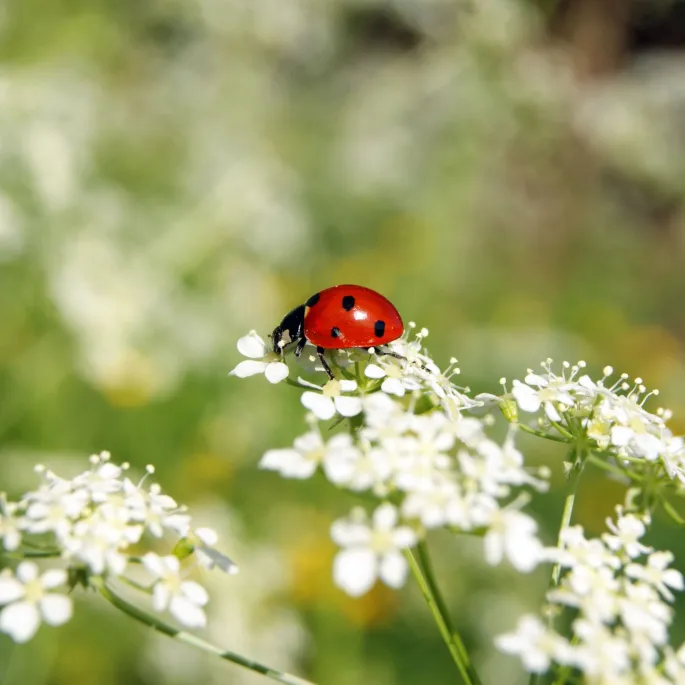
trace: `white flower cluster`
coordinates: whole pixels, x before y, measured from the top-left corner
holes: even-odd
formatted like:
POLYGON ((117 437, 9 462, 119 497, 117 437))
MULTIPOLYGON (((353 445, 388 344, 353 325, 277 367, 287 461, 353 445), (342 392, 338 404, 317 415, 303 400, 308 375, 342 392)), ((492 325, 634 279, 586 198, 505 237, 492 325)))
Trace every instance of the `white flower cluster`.
POLYGON ((619 460, 645 466, 652 464, 661 466, 671 479, 676 479, 685 485, 685 442, 682 437, 675 437, 666 424, 672 412, 660 408, 654 414, 643 407, 650 397, 658 395, 658 390, 648 392, 640 377, 631 382, 625 373, 613 382, 608 382, 613 373, 612 367, 605 367, 601 381, 594 381, 584 372, 585 363, 581 361, 574 365, 564 362, 560 376, 552 370, 551 359, 542 364, 543 373, 535 373, 530 369, 523 382, 514 379, 511 393, 521 411, 537 413, 542 410, 541 425, 563 435, 585 433, 600 450, 610 450, 619 460))
MULTIPOLYGON (((367 592, 378 579, 392 587, 401 586, 409 568, 402 551, 415 545, 429 529, 442 527, 484 535, 486 561, 496 565, 506 558, 521 572, 531 571, 542 558, 543 547, 537 537, 537 523, 520 509, 528 499, 522 488, 546 489, 545 473, 533 475, 524 465, 523 455, 515 448, 513 431, 501 445, 487 436, 485 419, 464 416, 464 410, 480 405, 467 395, 468 390, 454 386, 450 378, 457 373, 456 360, 442 373, 421 347, 427 331, 422 330, 410 340, 405 336, 390 346, 394 356, 356 350, 335 352, 335 361, 343 380, 330 380, 323 388, 299 378, 296 384, 305 390, 300 400, 308 410, 309 431, 296 439, 292 448, 268 450, 259 465, 291 478, 309 478, 320 468, 333 485, 374 495, 380 502, 370 518, 361 510, 354 510, 348 518, 334 522, 331 537, 342 548, 334 561, 334 581, 353 597, 367 592), (349 431, 337 433, 325 441, 318 421, 350 419, 349 431)), ((272 364, 280 364, 277 376, 285 377, 286 363, 271 354, 253 332, 237 343, 241 352, 265 351, 259 361, 241 362, 232 373, 241 377, 263 372, 273 382, 272 364)))
POLYGON ((501 650, 519 656, 528 671, 538 673, 561 668, 577 669, 585 675, 585 682, 628 685, 648 683, 656 685, 685 683, 685 645, 675 652, 668 645, 668 629, 673 613, 669 603, 673 601, 672 589, 683 590, 683 574, 669 566, 673 559, 671 552, 655 551, 641 541, 646 532, 645 519, 632 513, 625 513, 619 506, 615 521, 607 519, 609 531, 599 538, 586 538, 580 525, 563 530, 561 548, 549 550, 550 558, 566 570, 559 585, 547 594, 548 601, 555 607, 572 607, 575 611, 571 638, 562 636, 537 616, 527 615, 521 617, 514 632, 499 637, 496 642, 501 650))
MULTIPOLYGON (((67 570, 52 568, 39 577, 38 568, 32 561, 22 561, 13 573, 7 569, 0 579, 0 604, 6 605, 0 614, 0 629, 22 643, 34 635, 42 617, 48 624, 59 625, 71 617, 71 600, 66 596, 46 591, 67 584, 68 571, 87 583, 89 577, 98 576, 106 580, 122 579, 131 564, 138 563, 146 570, 155 611, 167 610, 181 623, 190 627, 202 627, 206 620, 203 608, 208 599, 206 591, 195 582, 184 580, 180 558, 191 557, 204 568, 217 567, 229 573, 238 571, 232 561, 214 548, 218 535, 210 528, 192 528, 190 515, 156 484, 145 485, 146 477, 136 484, 126 476, 127 464, 119 466, 111 462, 109 453, 105 452, 90 457, 91 467, 72 479, 64 479, 42 466, 35 467, 43 483, 35 490, 27 493, 17 502, 0 501, 0 540, 5 551, 16 556, 58 558, 66 562, 67 570), (166 538, 174 553, 162 557, 151 550, 139 558, 130 549, 153 538, 166 538)), ((150 465, 147 476, 155 471, 150 465)))

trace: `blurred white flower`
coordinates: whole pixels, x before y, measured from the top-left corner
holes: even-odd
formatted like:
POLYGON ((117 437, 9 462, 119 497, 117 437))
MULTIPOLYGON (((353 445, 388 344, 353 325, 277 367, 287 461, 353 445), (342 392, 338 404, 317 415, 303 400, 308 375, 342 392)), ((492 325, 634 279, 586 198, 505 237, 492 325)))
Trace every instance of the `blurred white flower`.
POLYGON ((506 653, 519 656, 526 670, 533 673, 543 673, 547 671, 553 661, 560 663, 569 663, 570 645, 567 640, 547 627, 540 618, 532 615, 525 615, 519 618, 515 631, 496 637, 495 644, 500 650, 506 653))
POLYGON ((543 558, 543 546, 536 534, 538 526, 533 518, 514 509, 496 509, 488 518, 488 527, 484 540, 485 559, 490 565, 498 565, 505 556, 517 570, 526 573, 532 571, 543 558))
POLYGON ((194 551, 201 566, 210 569, 217 568, 222 571, 232 575, 238 573, 240 567, 227 556, 216 549, 215 545, 217 544, 219 537, 217 533, 214 529, 206 527, 201 527, 189 532, 188 539, 194 547, 194 551))
POLYGON ((17 510, 17 505, 14 503, 7 502, 4 493, 0 493, 0 538, 3 548, 8 551, 12 551, 18 548, 21 543, 20 523, 14 516, 17 510))
POLYGON ((240 362, 229 374, 242 378, 254 375, 263 374, 270 383, 277 383, 287 378, 289 371, 288 367, 282 360, 281 356, 273 351, 255 331, 251 331, 248 335, 241 337, 237 343, 238 351, 244 356, 249 357, 249 360, 240 362))
POLYGON ((0 575, 0 604, 6 605, 0 613, 0 630, 9 635, 15 642, 24 643, 34 636, 42 620, 49 625, 58 626, 67 622, 72 617, 72 602, 68 596, 50 591, 67 583, 67 573, 60 569, 51 569, 40 575, 37 565, 29 561, 24 561, 19 564, 14 574, 4 573, 0 575))
POLYGON ((398 524, 398 511, 393 505, 387 503, 379 506, 375 511, 370 526, 363 516, 357 514, 347 520, 337 520, 331 528, 331 536, 334 542, 343 548, 335 557, 333 569, 334 582, 351 596, 361 596, 373 587, 378 578, 390 587, 397 588, 403 585, 408 571, 408 564, 401 551, 416 544, 417 538, 415 531, 409 526, 398 524))
POLYGON ((606 524, 611 532, 602 534, 602 540, 611 551, 624 553, 631 559, 643 554, 651 552, 652 548, 642 544, 640 540, 647 532, 645 522, 639 517, 633 514, 621 515, 621 511, 619 508, 619 515, 615 523, 611 518, 607 518, 606 524))
POLYGON ((668 568, 669 564, 673 562, 674 558, 673 554, 667 550, 650 553, 646 565, 631 563, 626 566, 626 576, 644 582, 655 588, 666 600, 673 601, 674 597, 669 588, 682 591, 684 587, 683 574, 676 569, 668 568))
POLYGON ((180 562, 178 558, 172 555, 162 556, 149 552, 142 557, 145 568, 152 574, 154 582, 152 596, 154 609, 159 612, 166 610, 177 620, 184 625, 191 628, 199 628, 206 626, 206 616, 203 608, 209 600, 206 590, 196 582, 183 580, 180 574, 180 562))

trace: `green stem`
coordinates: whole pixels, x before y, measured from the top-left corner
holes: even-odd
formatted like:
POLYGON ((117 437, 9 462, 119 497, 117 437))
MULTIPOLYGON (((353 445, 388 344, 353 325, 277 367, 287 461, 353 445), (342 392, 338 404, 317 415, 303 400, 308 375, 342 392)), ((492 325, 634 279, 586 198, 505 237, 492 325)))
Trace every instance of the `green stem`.
POLYGON ((535 436, 561 443, 568 444, 569 440, 563 437, 549 434, 538 430, 524 424, 516 424, 521 430, 535 436))
POLYGON ((481 685, 481 681, 471 663, 463 642, 460 636, 452 629, 450 620, 443 600, 438 590, 427 553, 426 544, 422 542, 418 545, 416 557, 411 550, 405 550, 405 555, 409 563, 410 568, 424 598, 432 613, 442 637, 466 685, 481 685))
POLYGON ((563 436, 568 440, 573 440, 575 439, 572 433, 571 433, 558 423, 550 419, 551 425, 563 436))
POLYGON ((605 461, 599 457, 590 454, 586 457, 588 462, 599 468, 615 475, 633 480, 637 482, 642 482, 643 478, 637 474, 624 470, 620 467, 605 461))
MULTIPOLYGON (((569 526, 571 521, 575 500, 584 463, 583 459, 578 459, 578 451, 572 449, 575 457, 569 476, 569 480, 568 491, 565 500, 557 540, 557 547, 561 547, 562 543, 563 533, 569 526)), ((555 588, 559 583, 561 572, 561 564, 558 562, 553 565, 549 583, 549 589, 555 588)), ((531 673, 529 680, 529 685, 537 685, 540 681, 542 674, 536 673, 531 673)))
POLYGON ((62 553, 59 551, 54 551, 20 550, 22 551, 2 552, 2 556, 15 560, 49 558, 60 558, 62 553))
POLYGON ((685 520, 677 511, 665 497, 661 497, 661 503, 667 513, 677 524, 681 525, 685 525, 685 520))
POLYGON ((128 602, 117 594, 99 577, 90 577, 89 583, 104 599, 139 622, 179 641, 258 673, 285 685, 314 685, 311 682, 290 674, 284 673, 232 652, 216 646, 188 632, 176 628, 151 615, 128 602))
MULTIPOLYGON (((582 463, 573 464, 569 477, 569 488, 565 499, 564 504, 557 541, 557 547, 561 547, 563 534, 565 530, 569 527, 571 521, 574 505, 583 465, 582 463)), ((558 561, 553 567, 550 580, 550 589, 556 587, 559 582, 561 571, 561 566, 558 561)))
MULTIPOLYGON (((584 459, 588 457, 580 453, 581 447, 576 447, 571 450, 574 458, 569 477, 568 491, 564 500, 564 509, 561 515, 561 520, 559 524, 559 532, 557 536, 557 547, 561 547, 564 531, 569 527, 573 513, 573 506, 576 500, 576 495, 580 481, 580 477, 583 471, 584 459)), ((561 576, 561 565, 558 561, 552 568, 552 572, 550 576, 548 589, 552 589, 559 585, 559 580, 561 576)), ((531 673, 528 681, 528 685, 538 685, 542 674, 538 673, 531 673)), ((550 624, 552 620, 550 617, 550 624)))

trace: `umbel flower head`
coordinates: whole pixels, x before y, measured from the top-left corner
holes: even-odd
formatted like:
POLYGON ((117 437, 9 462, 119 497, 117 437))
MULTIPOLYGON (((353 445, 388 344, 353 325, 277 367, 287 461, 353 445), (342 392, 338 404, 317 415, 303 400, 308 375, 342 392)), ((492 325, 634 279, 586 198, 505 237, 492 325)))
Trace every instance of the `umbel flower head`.
POLYGON ((521 412, 538 414, 543 428, 564 435, 577 433, 579 428, 601 450, 612 454, 619 460, 639 460, 646 466, 659 462, 670 478, 685 484, 685 441, 680 437, 675 437, 666 424, 672 412, 661 408, 652 413, 644 406, 650 398, 658 396, 658 390, 648 391, 641 378, 631 380, 625 372, 613 380, 614 370, 611 366, 604 367, 602 379, 594 381, 584 371, 586 366, 583 360, 574 365, 564 361, 560 375, 552 369, 552 360, 547 359, 542 365, 542 374, 529 370, 523 382, 514 379, 511 394, 521 412))
POLYGON ((523 509, 528 499, 527 490, 545 490, 547 473, 528 469, 515 444, 515 433, 510 431, 502 445, 488 436, 489 418, 468 417, 465 412, 481 405, 451 380, 459 373, 454 359, 443 373, 422 346, 429 331, 410 325, 404 336, 388 345, 393 356, 384 355, 382 350, 338 350, 331 367, 338 368, 342 377, 320 386, 299 377, 295 384, 302 388, 301 404, 307 409, 308 432, 296 438, 292 447, 267 450, 259 465, 289 478, 309 478, 319 471, 334 485, 357 493, 366 492, 378 501, 371 516, 358 509, 332 525, 331 536, 341 549, 334 563, 333 576, 335 583, 350 595, 364 594, 379 580, 394 588, 404 584, 408 566, 403 553, 424 538, 429 529, 448 528, 454 531, 479 531, 483 536, 486 561, 495 565, 506 560, 524 573, 532 570, 542 558, 543 546, 537 536, 537 524, 523 509), (347 430, 331 433, 320 426, 322 421, 349 422, 347 430))
POLYGON ((146 484, 154 469, 149 466, 145 477, 136 483, 127 476, 128 464, 117 465, 111 462, 109 453, 105 452, 90 457, 90 467, 71 479, 65 479, 41 465, 35 468, 42 482, 36 489, 27 493, 17 502, 2 501, 2 544, 5 550, 20 554, 25 546, 30 552, 59 562, 60 568, 50 567, 42 575, 34 562, 23 561, 13 570, 7 569, 0 577, 0 629, 19 642, 31 639, 42 621, 51 625, 60 625, 71 618, 72 604, 65 592, 68 578, 75 573, 85 585, 95 578, 108 582, 125 577, 131 563, 141 561, 131 548, 166 546, 173 554, 161 557, 151 550, 142 559, 153 589, 154 607, 157 611, 168 610, 179 623, 191 627, 199 627, 205 624, 204 606, 208 598, 205 590, 195 582, 184 578, 194 564, 181 566, 180 559, 195 561, 195 565, 235 573, 238 567, 215 547, 217 536, 210 528, 193 528, 191 516, 156 484, 146 484))
POLYGON ((663 672, 684 673, 683 665, 667 647, 668 629, 674 614, 669 604, 674 599, 672 590, 683 590, 683 574, 669 566, 673 559, 671 552, 658 552, 641 542, 646 532, 645 519, 618 507, 615 520, 607 520, 609 532, 598 538, 587 538, 581 526, 573 526, 562 532, 561 546, 547 551, 550 559, 559 563, 564 572, 559 586, 548 593, 547 598, 551 605, 572 607, 576 613, 570 637, 562 636, 533 614, 521 617, 514 631, 498 638, 497 643, 501 650, 519 656, 527 671, 541 673, 557 667, 573 667, 585 675, 589 683, 682 683, 684 680, 664 678, 663 672))

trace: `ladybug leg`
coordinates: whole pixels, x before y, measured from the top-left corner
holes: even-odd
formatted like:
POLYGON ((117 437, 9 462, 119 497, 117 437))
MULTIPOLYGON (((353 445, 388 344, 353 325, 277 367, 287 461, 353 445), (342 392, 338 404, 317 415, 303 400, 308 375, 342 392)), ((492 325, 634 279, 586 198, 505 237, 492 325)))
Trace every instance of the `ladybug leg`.
MULTIPOLYGON (((391 350, 387 349, 383 349, 376 347, 376 352, 377 356, 389 356, 403 361, 408 362, 407 358, 391 350)), ((420 364, 420 368, 425 371, 429 370, 424 364, 420 364)))
POLYGON ((296 357, 300 356, 305 346, 307 341, 306 338, 302 337, 298 342, 294 353, 296 357))
POLYGON ((404 361, 408 361, 407 358, 391 350, 385 349, 381 349, 376 346, 376 355, 389 356, 404 361))
POLYGON ((320 360, 327 374, 332 381, 335 377, 326 361, 324 357, 324 348, 320 347, 317 347, 317 352, 320 360))

